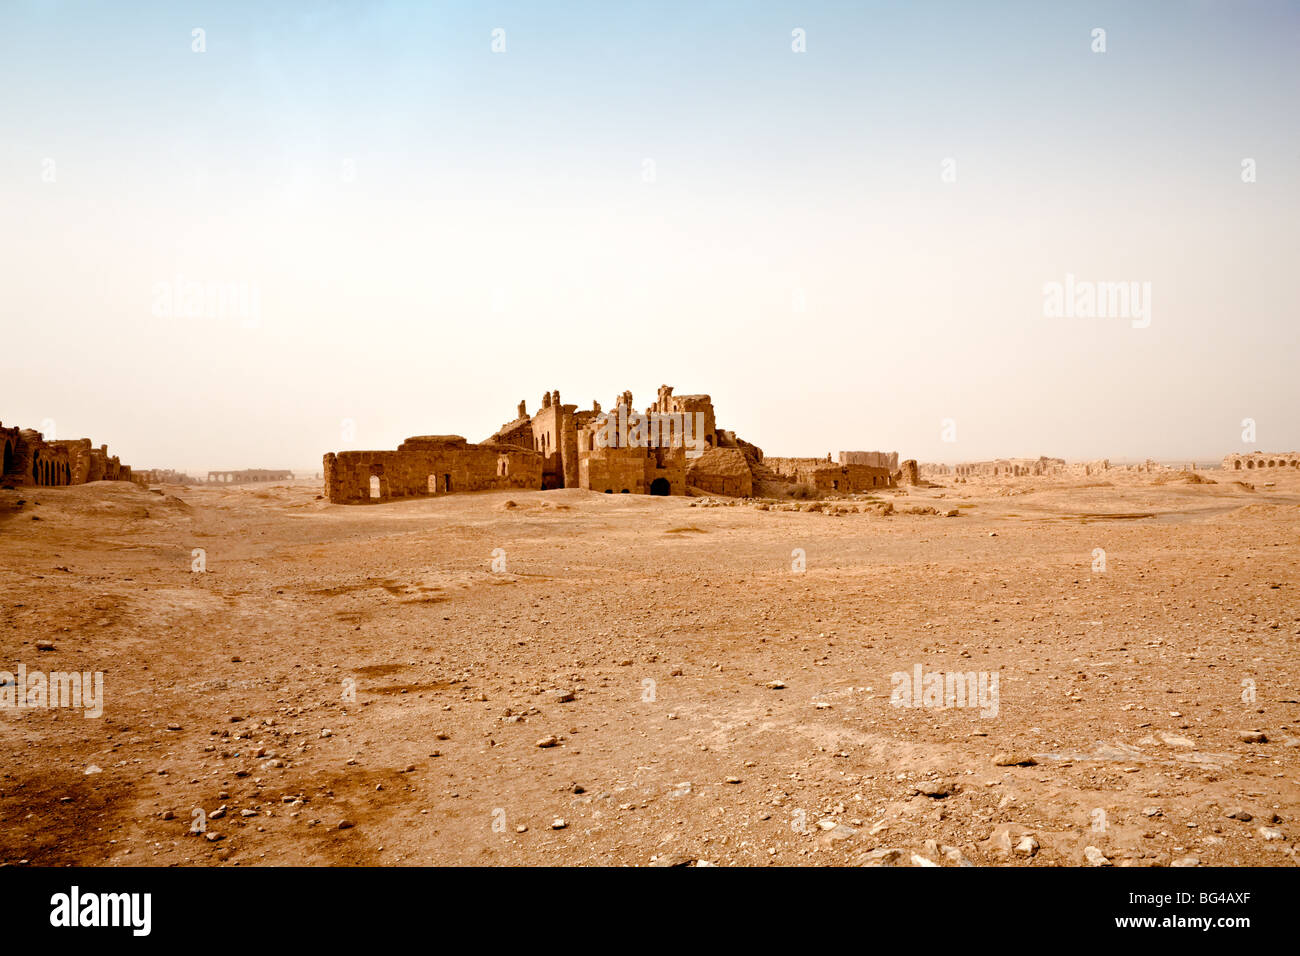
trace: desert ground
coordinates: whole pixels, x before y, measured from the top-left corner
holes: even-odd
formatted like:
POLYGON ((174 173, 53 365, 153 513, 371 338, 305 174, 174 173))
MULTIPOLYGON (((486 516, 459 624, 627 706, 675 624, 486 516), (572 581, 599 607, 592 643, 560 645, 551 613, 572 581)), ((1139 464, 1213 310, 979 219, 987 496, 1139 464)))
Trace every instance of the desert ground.
POLYGON ((612 496, 581 491, 489 492, 361 506, 329 505, 313 480, 224 488, 96 484, 0 491, 0 668, 104 673, 103 716, 66 708, 0 709, 0 862, 12 865, 502 864, 587 865, 1295 865, 1300 812, 1300 476, 1208 472, 1202 478, 1115 471, 1093 479, 1032 478, 953 482, 828 502, 612 496), (892 674, 925 671, 997 674, 998 708, 894 706, 892 674))

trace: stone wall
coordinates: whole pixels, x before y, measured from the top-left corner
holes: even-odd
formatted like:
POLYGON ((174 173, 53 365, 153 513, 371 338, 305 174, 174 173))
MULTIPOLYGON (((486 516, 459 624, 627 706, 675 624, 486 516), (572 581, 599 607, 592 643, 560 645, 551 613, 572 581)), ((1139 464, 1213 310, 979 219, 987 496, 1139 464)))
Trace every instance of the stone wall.
POLYGON ((3 470, 0 474, 0 484, 6 487, 32 486, 59 487, 101 480, 131 480, 130 466, 123 466, 117 457, 108 455, 106 445, 94 449, 89 438, 47 441, 41 432, 31 429, 5 428, 0 424, 0 454, 3 470))
POLYGON ((250 469, 225 471, 211 471, 207 473, 207 484, 237 484, 268 481, 283 481, 292 480, 294 476, 292 470, 250 469))
POLYGON ((740 448, 709 448, 701 456, 687 461, 687 482, 689 486, 711 494, 739 497, 751 497, 753 493, 753 477, 748 461, 740 448))
POLYGON ((474 445, 459 436, 422 436, 408 439, 394 451, 352 451, 326 454, 324 458, 325 495, 333 503, 372 503, 412 497, 428 497, 442 494, 504 488, 538 489, 542 487, 542 456, 537 452, 512 445, 489 443, 474 445))
POLYGON ((1054 475, 1064 474, 1066 469, 1065 459, 1041 457, 1037 459, 1020 458, 961 463, 954 467, 953 473, 960 477, 1008 477, 1054 475))
POLYGON ((810 486, 822 492, 860 493, 896 486, 894 474, 887 468, 861 464, 841 464, 831 461, 829 454, 826 459, 810 458, 765 458, 763 464, 780 479, 810 486))
POLYGON ((1288 452, 1274 453, 1254 452, 1245 454, 1230 454, 1224 457, 1222 463, 1222 469, 1230 471, 1244 471, 1265 470, 1281 468, 1300 468, 1300 452, 1288 452))

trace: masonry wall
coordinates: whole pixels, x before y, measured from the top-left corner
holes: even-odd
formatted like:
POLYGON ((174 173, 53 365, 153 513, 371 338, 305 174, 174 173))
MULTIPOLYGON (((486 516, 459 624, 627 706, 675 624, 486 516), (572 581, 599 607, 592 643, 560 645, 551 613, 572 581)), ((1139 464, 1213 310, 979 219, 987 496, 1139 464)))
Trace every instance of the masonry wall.
POLYGON ((0 483, 7 487, 29 486, 59 487, 101 480, 130 480, 130 467, 121 465, 119 459, 107 456, 107 445, 94 449, 89 438, 46 441, 42 433, 33 429, 5 428, 0 424, 0 463, 3 469, 0 475, 0 483))
POLYGON ((1246 454, 1231 454, 1224 457, 1222 464, 1223 470, 1238 471, 1250 471, 1264 469, 1291 468, 1300 468, 1300 452, 1289 452, 1273 453, 1255 452, 1246 454))
POLYGON ((505 488, 542 489, 542 457, 539 453, 516 446, 500 444, 470 444, 457 435, 410 438, 394 451, 351 451, 327 454, 323 460, 325 495, 333 503, 372 503, 412 497, 428 497, 442 494, 505 488), (372 477, 377 479, 375 490, 372 494, 372 477))

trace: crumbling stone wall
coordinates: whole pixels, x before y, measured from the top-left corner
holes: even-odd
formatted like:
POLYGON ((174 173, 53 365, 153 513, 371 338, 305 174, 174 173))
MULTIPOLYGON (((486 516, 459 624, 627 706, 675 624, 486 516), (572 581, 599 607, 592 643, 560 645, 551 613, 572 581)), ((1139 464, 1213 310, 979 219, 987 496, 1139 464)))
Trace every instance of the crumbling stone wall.
POLYGON ((896 486, 894 475, 888 468, 861 464, 840 464, 833 461, 829 455, 825 459, 803 458, 765 457, 763 463, 778 479, 808 485, 822 492, 860 493, 896 486))
POLYGON ((408 439, 394 451, 349 451, 324 455, 325 495, 333 503, 371 503, 403 498, 502 488, 539 489, 542 485, 542 456, 537 452, 511 445, 491 443, 470 444, 461 436, 421 436, 408 439))
POLYGON ((710 448, 697 458, 687 460, 687 481, 690 486, 711 494, 739 497, 751 497, 753 493, 753 476, 749 462, 742 450, 738 448, 710 448))
POLYGON ((89 439, 47 441, 41 432, 33 429, 5 428, 0 424, 0 456, 3 460, 3 470, 0 474, 0 483, 7 487, 31 486, 59 487, 99 480, 130 480, 130 467, 122 466, 116 457, 107 457, 107 445, 94 450, 89 439))
POLYGON ((1250 471, 1262 469, 1291 468, 1300 468, 1300 452, 1290 452, 1274 453, 1255 452, 1246 454, 1229 454, 1222 459, 1222 469, 1230 471, 1250 471))
POLYGON ((1036 459, 1020 458, 961 463, 954 467, 954 474, 961 477, 1009 477, 1055 475, 1065 474, 1066 464, 1064 459, 1043 457, 1036 459))
POLYGON ((207 473, 207 484, 236 484, 267 481, 284 481, 293 479, 293 472, 289 470, 245 469, 228 471, 211 471, 207 473))

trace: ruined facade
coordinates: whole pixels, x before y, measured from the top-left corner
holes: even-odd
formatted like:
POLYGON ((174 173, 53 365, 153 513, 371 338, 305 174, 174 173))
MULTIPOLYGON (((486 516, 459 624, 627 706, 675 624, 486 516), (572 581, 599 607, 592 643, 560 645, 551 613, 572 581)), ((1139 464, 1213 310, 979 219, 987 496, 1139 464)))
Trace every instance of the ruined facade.
POLYGON ((536 413, 529 415, 526 402, 518 402, 514 417, 478 446, 456 435, 409 439, 394 451, 334 452, 324 457, 325 495, 334 503, 360 503, 498 488, 543 489, 575 488, 612 494, 684 495, 691 491, 740 497, 751 496, 758 481, 804 481, 823 491, 848 493, 895 486, 898 453, 842 452, 838 463, 816 459, 765 459, 762 450, 718 426, 711 397, 706 394, 675 395, 671 386, 661 385, 654 402, 642 411, 636 410, 630 390, 617 394, 607 412, 594 400, 589 409, 563 403, 558 390, 546 392, 536 413), (779 471, 768 466, 772 463, 798 463, 779 471))
POLYGON ((102 480, 131 480, 131 468, 121 464, 119 458, 108 454, 107 445, 94 447, 88 438, 68 440, 46 440, 41 432, 32 429, 6 428, 0 423, 0 458, 3 464, 0 482, 4 487, 36 486, 53 487, 72 485, 102 480))
POLYGON ((1224 470, 1235 471, 1284 468, 1300 468, 1300 452, 1267 453, 1261 452, 1255 452, 1244 454, 1230 454, 1224 457, 1221 464, 1224 470))
POLYGON ((277 481, 292 480, 293 472, 289 470, 246 469, 231 471, 211 471, 207 473, 207 484, 235 484, 268 481, 277 481))
POLYGON ((394 451, 349 451, 324 455, 324 474, 325 495, 334 503, 365 503, 412 497, 425 497, 463 491, 510 488, 542 488, 543 458, 537 451, 496 443, 470 444, 461 436, 423 436, 408 439, 394 451))
POLYGON ((764 463, 778 478, 812 487, 821 492, 860 493, 896 486, 897 453, 869 452, 841 452, 837 463, 828 453, 825 459, 809 458, 765 458, 764 463))
POLYGON ((200 484, 204 482, 185 473, 170 469, 134 469, 132 473, 132 480, 138 484, 145 486, 152 484, 169 484, 190 485, 200 484))
POLYGON ((1043 457, 1037 459, 1019 458, 963 463, 954 466, 953 474, 962 477, 1009 477, 1055 475, 1065 474, 1066 464, 1064 459, 1043 457))

